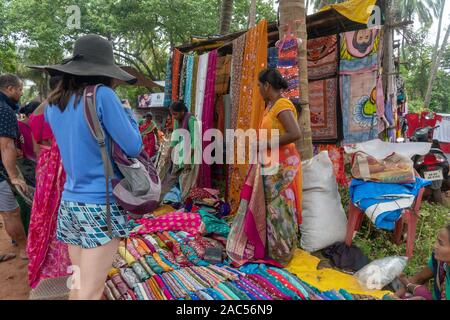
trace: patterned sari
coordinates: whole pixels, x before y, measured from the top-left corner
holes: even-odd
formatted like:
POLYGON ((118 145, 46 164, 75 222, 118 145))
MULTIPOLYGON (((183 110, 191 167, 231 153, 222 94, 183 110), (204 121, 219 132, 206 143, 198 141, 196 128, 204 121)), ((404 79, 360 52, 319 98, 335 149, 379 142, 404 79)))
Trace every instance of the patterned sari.
POLYGON ((28 240, 28 246, 27 250, 29 257, 28 273, 30 287, 35 288, 41 280, 48 278, 54 278, 67 275, 67 269, 70 264, 70 260, 68 252, 67 245, 61 242, 56 239, 56 229, 59 206, 65 180, 65 174, 56 142, 53 138, 51 146, 40 145, 41 150, 36 169, 36 190, 33 201, 29 231, 28 240))
MULTIPOLYGON (((251 166, 243 187, 241 191, 241 199, 239 208, 233 222, 227 244, 227 252, 234 265, 240 266, 250 261, 269 263, 279 266, 286 266, 291 259, 297 243, 298 226, 301 222, 301 192, 302 188, 301 163, 300 156, 293 143, 279 147, 279 162, 269 161, 267 165, 257 164, 251 166), (276 164, 276 170, 270 174, 263 174, 264 170, 276 164)), ((278 119, 278 115, 283 111, 290 110, 297 116, 295 108, 288 99, 280 99, 273 107, 265 112, 260 129, 278 129, 283 133, 284 129, 278 119)))

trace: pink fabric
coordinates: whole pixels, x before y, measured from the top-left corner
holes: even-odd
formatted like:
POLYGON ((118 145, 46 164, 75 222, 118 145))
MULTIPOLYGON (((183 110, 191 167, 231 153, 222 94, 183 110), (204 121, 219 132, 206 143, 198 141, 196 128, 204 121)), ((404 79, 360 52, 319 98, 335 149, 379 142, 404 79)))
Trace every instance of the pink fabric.
MULTIPOLYGON (((202 136, 207 130, 212 128, 214 123, 214 109, 215 87, 216 69, 218 52, 215 50, 209 53, 206 84, 203 108, 202 115, 202 136)), ((199 169, 198 180, 197 186, 201 187, 210 188, 212 184, 211 183, 211 165, 206 164, 203 159, 199 169)), ((211 143, 208 141, 203 141, 203 150, 211 143)))
POLYGON ((32 114, 29 119, 29 125, 32 131, 32 132, 34 139, 38 144, 46 140, 50 140, 54 137, 53 136, 51 129, 49 125, 45 120, 44 114, 38 115, 34 115, 32 114))
POLYGON ((34 289, 42 279, 59 277, 67 275, 67 269, 70 264, 70 259, 68 253, 67 245, 60 242, 56 239, 56 231, 58 212, 65 179, 65 173, 62 166, 59 150, 55 140, 53 140, 51 147, 41 146, 41 151, 36 169, 36 190, 34 196, 31 214, 28 239, 28 248, 29 262, 28 266, 29 284, 34 289))
POLYGON ((36 156, 34 152, 31 127, 25 123, 21 121, 18 121, 18 126, 20 135, 23 136, 24 141, 23 145, 20 141, 19 146, 19 147, 22 151, 24 157, 31 160, 36 161, 36 156))
POLYGON ((174 212, 155 218, 145 218, 137 220, 136 223, 143 225, 138 229, 137 234, 147 234, 159 232, 164 231, 184 231, 189 233, 193 235, 201 234, 203 229, 202 221, 200 214, 196 213, 190 213, 174 212))

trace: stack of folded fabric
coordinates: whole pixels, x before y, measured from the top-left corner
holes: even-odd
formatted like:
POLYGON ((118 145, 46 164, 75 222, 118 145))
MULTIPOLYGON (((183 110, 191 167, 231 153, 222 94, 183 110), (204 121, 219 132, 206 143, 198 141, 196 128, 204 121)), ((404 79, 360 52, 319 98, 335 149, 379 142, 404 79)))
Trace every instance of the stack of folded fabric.
POLYGON ((224 264, 221 258, 216 265, 205 260, 206 252, 212 248, 219 248, 220 252, 224 252, 224 246, 220 241, 197 234, 193 235, 185 231, 163 231, 151 233, 135 235, 121 242, 106 283, 104 293, 109 300, 273 300, 277 299, 294 300, 345 300, 352 299, 351 295, 346 292, 321 292, 305 283, 286 270, 262 265, 252 264, 236 269, 224 264))

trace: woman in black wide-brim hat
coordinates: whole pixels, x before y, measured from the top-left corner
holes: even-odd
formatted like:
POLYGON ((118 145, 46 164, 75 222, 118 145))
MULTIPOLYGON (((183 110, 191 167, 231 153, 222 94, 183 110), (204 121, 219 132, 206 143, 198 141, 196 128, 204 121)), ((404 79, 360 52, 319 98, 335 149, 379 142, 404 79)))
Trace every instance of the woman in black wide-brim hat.
MULTIPOLYGON (((67 176, 58 215, 57 238, 68 245, 70 258, 73 266, 75 285, 71 290, 70 299, 100 299, 103 293, 105 280, 110 269, 121 238, 127 237, 129 231, 124 211, 116 204, 111 191, 109 195, 111 201, 110 224, 107 223, 106 205, 107 199, 104 169, 100 149, 87 124, 84 113, 83 91, 87 86, 101 84, 96 93, 96 106, 98 115, 104 130, 121 148, 130 157, 138 156, 142 148, 142 141, 137 123, 130 109, 124 107, 112 88, 113 78, 131 83, 137 80, 114 64, 113 48, 110 42, 97 35, 85 35, 75 42, 73 56, 61 64, 43 67, 52 75, 58 74, 62 75, 62 80, 48 98, 49 105, 44 112, 46 120, 50 125, 61 153, 62 162, 67 176)), ((115 175, 119 178, 119 173, 115 170, 115 175)))

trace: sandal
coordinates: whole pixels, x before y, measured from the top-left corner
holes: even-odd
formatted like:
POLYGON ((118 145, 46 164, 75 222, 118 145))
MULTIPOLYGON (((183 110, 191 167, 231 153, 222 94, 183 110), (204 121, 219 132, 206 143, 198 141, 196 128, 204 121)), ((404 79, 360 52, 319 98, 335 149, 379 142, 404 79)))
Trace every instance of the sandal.
POLYGON ((9 254, 1 254, 0 257, 0 263, 3 262, 5 262, 13 259, 17 256, 16 255, 12 253, 7 253, 9 254))

